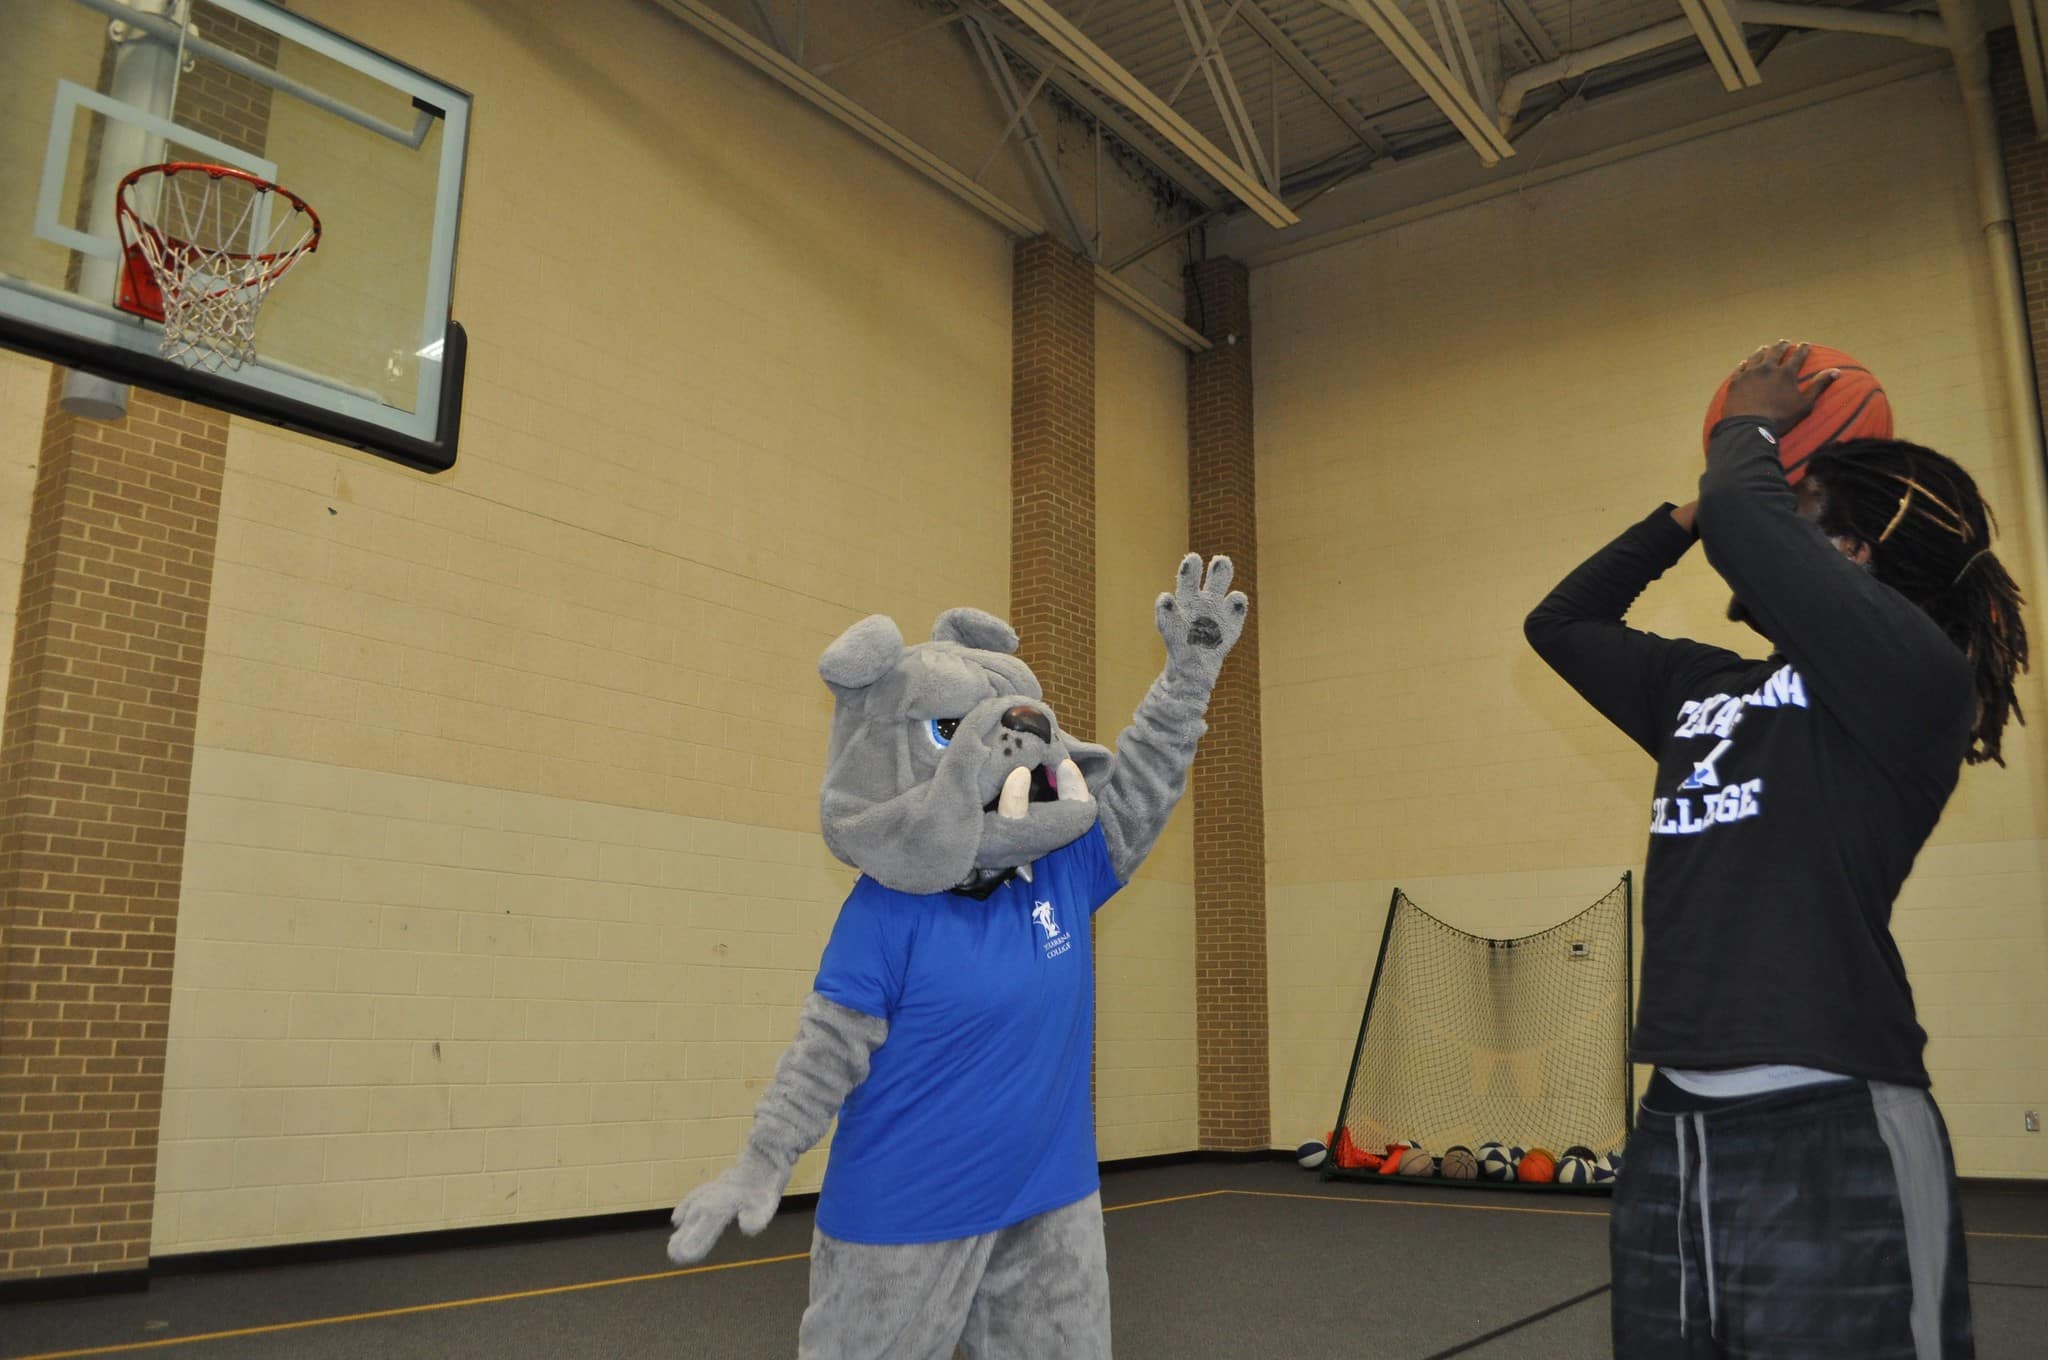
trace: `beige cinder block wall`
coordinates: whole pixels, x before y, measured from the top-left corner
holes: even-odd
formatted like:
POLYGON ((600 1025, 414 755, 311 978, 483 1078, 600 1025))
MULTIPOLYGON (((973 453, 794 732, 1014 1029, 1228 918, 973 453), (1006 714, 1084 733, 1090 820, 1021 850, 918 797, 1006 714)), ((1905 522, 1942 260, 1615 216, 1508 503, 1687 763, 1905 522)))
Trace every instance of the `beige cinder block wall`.
MULTIPOLYGON (((1112 747, 1165 660, 1153 613, 1157 594, 1172 587, 1177 560, 1188 550, 1186 356, 1181 347, 1106 300, 1096 307, 1097 739, 1112 747)), ((1198 1144, 1192 810, 1185 802, 1133 881, 1097 916, 1097 1122, 1099 1155, 1105 1159, 1184 1151, 1198 1144)))
POLYGON ((32 492, 40 449, 44 407, 48 401, 49 366, 10 351, 0 351, 0 675, 10 662, 32 492))
MULTIPOLYGON (((967 602, 1000 612, 1007 597, 1009 242, 986 222, 647 7, 621 4, 564 25, 539 5, 306 4, 298 9, 476 93, 456 310, 473 337, 461 464, 435 480, 244 421, 233 426, 202 708, 178 954, 155 1249, 166 1253, 661 1205, 726 1164, 788 1037, 849 875, 821 849, 814 808, 829 708, 814 662, 836 631, 867 612, 890 612, 916 637, 942 608, 967 602)), ((800 1166, 792 1191, 817 1187, 823 1152, 800 1166)))
MULTIPOLYGON (((1520 619, 1565 570, 1663 499, 1691 499, 1705 398, 1741 354, 1783 334, 1846 346, 1884 377, 1904 433, 1960 458, 2004 513, 2004 560, 2021 576, 2027 559, 1992 306, 1956 92, 1948 76, 1931 74, 1278 262, 1257 271, 1259 417, 1275 1142, 1284 1146, 1327 1129, 1341 1090, 1391 885, 1468 930, 1502 936, 1552 923, 1597 898, 1644 855, 1649 764, 1526 650, 1520 619)), ((2048 725, 2011 732, 2007 767, 1970 770, 1894 916, 1930 1043, 1928 1057, 1964 1175, 2048 1177, 2048 1137, 2022 1134, 2022 1111, 2048 1099, 2048 725)), ((1757 639, 1720 621, 1727 592, 1697 552, 1643 598, 1633 618, 1646 628, 1755 649, 1757 639)), ((2048 713, 2038 675, 2022 697, 2031 714, 2048 713)), ((2021 580, 2033 601, 2048 598, 2048 582, 2021 580)))

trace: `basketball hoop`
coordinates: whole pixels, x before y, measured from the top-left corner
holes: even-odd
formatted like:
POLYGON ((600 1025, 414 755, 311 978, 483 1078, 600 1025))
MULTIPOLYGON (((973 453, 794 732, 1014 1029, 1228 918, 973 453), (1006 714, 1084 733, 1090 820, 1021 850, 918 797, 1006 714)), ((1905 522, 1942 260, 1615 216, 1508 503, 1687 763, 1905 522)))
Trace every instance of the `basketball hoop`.
POLYGON ((217 371, 253 362, 256 315, 271 287, 320 241, 320 218, 302 198, 278 185, 234 168, 193 162, 168 162, 132 170, 118 184, 115 216, 124 251, 117 307, 163 324, 160 354, 191 367, 217 371), (136 186, 147 178, 158 181, 153 212, 141 207, 136 186), (272 223, 273 196, 291 209, 272 223))

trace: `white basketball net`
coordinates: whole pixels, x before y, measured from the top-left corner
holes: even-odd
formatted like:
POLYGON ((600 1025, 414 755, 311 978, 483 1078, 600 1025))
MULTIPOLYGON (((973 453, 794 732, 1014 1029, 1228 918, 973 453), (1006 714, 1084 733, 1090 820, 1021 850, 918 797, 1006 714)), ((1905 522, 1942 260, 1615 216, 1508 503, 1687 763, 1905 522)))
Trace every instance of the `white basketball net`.
POLYGON ((255 359, 255 318, 270 288, 317 243, 321 229, 317 216, 297 199, 267 182, 211 167, 166 167, 144 176, 160 186, 153 221, 145 217, 134 204, 135 176, 122 182, 116 218, 126 247, 145 260, 161 294, 163 334, 159 352, 166 358, 209 371, 237 369, 255 359))

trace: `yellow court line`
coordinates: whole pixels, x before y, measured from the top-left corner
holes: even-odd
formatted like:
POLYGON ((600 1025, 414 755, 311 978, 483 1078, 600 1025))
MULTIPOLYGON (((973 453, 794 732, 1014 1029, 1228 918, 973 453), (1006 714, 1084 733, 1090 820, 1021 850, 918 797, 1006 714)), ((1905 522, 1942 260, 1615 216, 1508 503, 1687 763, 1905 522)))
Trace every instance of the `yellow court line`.
POLYGON ((1465 1211, 1607 1218, 1609 1212, 1602 1210, 1579 1210, 1484 1204, 1466 1204, 1450 1202, 1387 1197, 1334 1195, 1230 1189, 1215 1193, 1254 1197, 1381 1205, 1397 1207, 1428 1207, 1465 1211))
POLYGON ((1227 1189, 1219 1189, 1203 1192, 1196 1192, 1122 1204, 1104 1206, 1104 1213, 1128 1209, 1175 1203, 1208 1198, 1235 1193, 1227 1189))
POLYGON ((501 1294, 213 1332, 15 1357, 11 1360, 76 1360, 81 1357, 121 1354, 191 1344, 433 1312, 469 1306, 507 1302, 572 1293, 618 1285, 645 1282, 807 1259, 809 1251, 771 1257, 694 1267, 501 1294))
MULTIPOLYGON (((85 1357, 125 1354, 192 1344, 434 1312, 479 1305, 509 1302, 806 1259, 808 1251, 508 1293, 214 1332, 13 1357, 9 1360, 81 1360, 85 1357)), ((1456 1210, 1460 1211, 1607 1218, 1607 1211, 1460 1203, 1406 1198, 1265 1191, 1225 1188, 1105 1206, 1104 1213, 1228 1196, 1456 1210)), ((1966 1232, 1971 1237, 2048 1241, 2048 1234, 1983 1232, 1966 1232)))
MULTIPOLYGON (((1551 1209, 1534 1207, 1459 1203, 1364 1196, 1322 1195, 1293 1192, 1278 1192, 1235 1189, 1225 1189, 1207 1193, 1213 1194, 1271 1198, 1318 1200, 1335 1202, 1404 1205, 1487 1212, 1609 1217, 1608 1211, 1551 1209)), ((1965 1237, 2035 1241, 2048 1241, 2048 1234, 1965 1230, 1965 1237)))

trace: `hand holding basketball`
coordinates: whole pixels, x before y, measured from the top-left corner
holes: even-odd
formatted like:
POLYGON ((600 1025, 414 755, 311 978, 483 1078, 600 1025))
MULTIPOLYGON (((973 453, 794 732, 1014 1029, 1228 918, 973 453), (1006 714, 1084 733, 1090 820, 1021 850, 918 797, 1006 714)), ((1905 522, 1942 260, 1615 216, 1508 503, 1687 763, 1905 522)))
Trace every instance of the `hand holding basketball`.
POLYGON ((1774 345, 1761 347, 1739 365, 1728 384, 1724 417, 1753 416, 1768 420, 1777 434, 1785 434, 1808 415, 1827 388, 1841 375, 1833 367, 1819 373, 1802 389, 1799 378, 1812 346, 1804 343, 1794 346, 1782 339, 1774 345))
POLYGON ((1867 367, 1839 349, 1781 341, 1756 351, 1721 385, 1710 402, 1702 428, 1703 450, 1723 416, 1737 415, 1771 420, 1775 428, 1780 461, 1789 482, 1796 484, 1803 477, 1808 460, 1821 449, 1839 442, 1867 437, 1888 438, 1893 434, 1892 413, 1884 390, 1867 367))

